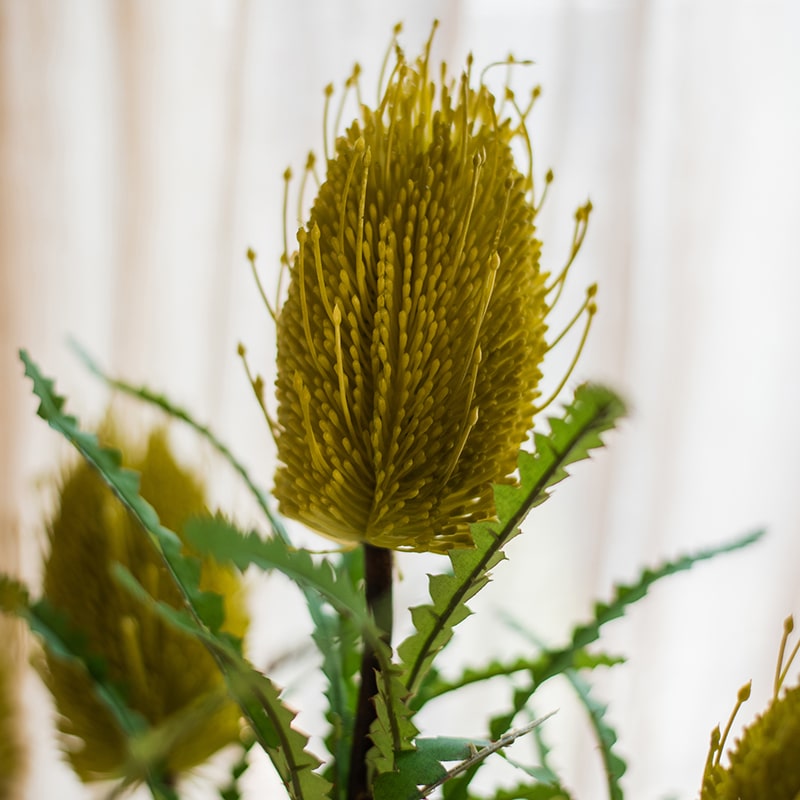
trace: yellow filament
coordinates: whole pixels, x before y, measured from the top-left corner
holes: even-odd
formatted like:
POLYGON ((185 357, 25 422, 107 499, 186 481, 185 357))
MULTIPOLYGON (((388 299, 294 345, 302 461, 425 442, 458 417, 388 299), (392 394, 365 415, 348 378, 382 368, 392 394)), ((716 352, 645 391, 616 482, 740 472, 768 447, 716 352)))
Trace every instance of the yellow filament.
POLYGON ((586 305, 587 321, 582 336, 575 354, 565 374, 557 387, 546 401, 534 409, 534 414, 537 414, 546 408, 557 398, 569 379, 577 364, 588 337, 589 332, 592 320, 596 312, 596 306, 592 301, 586 305))
POLYGON ((344 239, 346 219, 347 203, 349 195, 350 187, 359 157, 364 152, 365 146, 363 138, 359 138, 355 143, 354 154, 349 166, 342 194, 340 207, 339 236, 340 253, 344 255, 344 239))
POLYGON ((469 391, 464 395, 467 399, 464 416, 460 429, 461 433, 457 446, 449 458, 448 465, 443 483, 447 483, 454 472, 467 441, 468 437, 477 421, 479 413, 478 408, 472 406, 479 368, 482 357, 482 350, 478 347, 473 358, 473 363, 469 391))
POLYGON ((299 373, 295 372, 293 378, 294 387, 299 399, 304 419, 304 428, 310 453, 315 466, 320 470, 324 469, 324 461, 313 431, 310 413, 310 393, 303 383, 302 378, 299 373))
POLYGON ((587 290, 585 300, 573 317, 557 337, 551 342, 548 345, 545 352, 549 351, 559 344, 564 337, 574 326, 586 310, 597 292, 597 284, 592 284, 587 290))
POLYGON ((301 314, 303 326, 309 353, 314 361, 315 365, 320 366, 314 345, 312 333, 310 327, 306 293, 304 268, 305 264, 305 246, 307 239, 307 233, 302 227, 297 234, 299 249, 298 263, 299 267, 299 282, 301 314))
POLYGON ((323 141, 324 153, 326 164, 330 159, 328 139, 328 118, 331 98, 334 91, 334 86, 330 82, 324 89, 325 100, 323 114, 323 141))
POLYGON ((277 423, 273 420, 267 408, 264 396, 263 385, 264 387, 263 379, 258 375, 254 376, 250 369, 246 356, 246 350, 243 344, 240 342, 237 348, 237 352, 241 359, 249 382, 252 388, 270 430, 273 440, 277 441, 278 429, 277 423))
POLYGON ((517 103, 512 93, 510 100, 520 120, 519 125, 517 129, 522 137, 525 147, 528 163, 528 168, 527 175, 529 188, 533 197, 535 193, 534 188, 534 160, 532 143, 527 126, 526 121, 527 114, 530 113, 531 105, 524 113, 517 103))
POLYGON ((739 691, 737 697, 737 702, 730 716, 720 739, 719 745, 715 759, 714 764, 719 764, 726 740, 738 712, 742 705, 749 699, 751 687, 751 682, 747 682, 739 691))
POLYGON ((349 90, 356 85, 356 93, 358 94, 357 88, 359 75, 361 70, 360 65, 355 63, 351 75, 345 80, 345 87, 341 97, 336 116, 333 130, 334 138, 334 142, 338 131, 341 131, 341 122, 343 115, 345 103, 349 90))
POLYGON ((485 151, 482 150, 473 156, 473 177, 468 208, 461 225, 459 240, 457 245, 452 263, 452 267, 457 270, 460 267, 465 243, 469 228, 476 199, 479 180, 483 165, 485 161, 485 151))
POLYGON ((555 307, 562 293, 563 289, 569 270, 573 263, 581 247, 587 231, 589 215, 592 209, 592 205, 590 201, 576 211, 575 222, 571 247, 570 256, 564 267, 554 281, 546 290, 546 294, 550 294, 553 290, 557 288, 556 296, 549 305, 551 310, 555 307))
POLYGON ((554 179, 554 173, 550 168, 545 175, 545 186, 539 199, 538 205, 535 202, 535 198, 533 198, 534 202, 534 213, 538 214, 544 203, 550 185, 554 179))
POLYGON ((357 438, 352 421, 347 400, 347 391, 346 378, 344 372, 342 347, 341 344, 341 311, 338 303, 334 306, 333 315, 333 319, 335 335, 335 340, 336 360, 339 388, 341 406, 344 414, 347 426, 354 440, 357 438))
POLYGON ((402 31, 403 25, 399 22, 393 27, 393 34, 384 56, 379 75, 378 86, 377 106, 381 107, 381 102, 384 96, 384 79, 391 54, 396 51, 397 41, 397 37, 402 31))
POLYGON ((315 223, 311 231, 311 238, 314 251, 314 259, 321 300, 324 308, 329 319, 333 321, 333 313, 332 308, 328 299, 323 270, 320 246, 320 238, 321 234, 318 225, 315 223))
POLYGON ((363 261, 363 250, 364 222, 366 206, 367 186, 369 170, 371 163, 371 150, 367 147, 362 160, 363 170, 359 200, 359 222, 357 230, 356 251, 356 272, 359 295, 362 298, 367 296, 366 277, 363 261))
POLYGON ((275 308, 277 313, 273 316, 274 320, 279 313, 282 284, 284 273, 288 268, 289 264, 288 231, 288 215, 289 187, 292 177, 292 172, 291 168, 287 168, 284 172, 284 189, 282 209, 283 227, 282 231, 283 239, 283 252, 280 259, 280 264, 275 296, 275 308))
MULTIPOLYGON (((386 155, 384 167, 384 186, 389 186, 392 152, 393 143, 397 118, 399 112, 400 102, 393 102, 391 105, 391 114, 388 128, 386 142, 386 155)), ((397 82, 394 86, 393 92, 395 97, 399 96, 401 86, 403 82, 403 77, 407 72, 407 68, 403 65, 398 64, 397 69, 400 75, 397 82)))
MULTIPOLYGON (((267 297, 257 271, 256 264, 256 254, 252 249, 248 249, 246 256, 250 264, 252 273, 258 290, 263 302, 267 308, 268 312, 274 323, 277 319, 276 311, 274 310, 267 297)), ((282 264, 281 273, 283 270, 283 258, 281 260, 282 264)))
MULTIPOLYGON (((778 692, 785 681, 792 664, 800 649, 800 641, 799 639, 793 648, 787 660, 785 666, 780 673, 775 689, 774 698, 777 699, 778 692)), ((782 664, 783 654, 786 643, 788 639, 788 633, 791 632, 791 628, 785 633, 781 648, 781 662, 779 662, 779 669, 782 664)), ((793 620, 790 616, 787 621, 792 620, 792 626, 793 624, 793 620)))
MULTIPOLYGON (((478 317, 472 331, 472 339, 469 350, 471 353, 475 353, 477 343, 491 299, 495 284, 496 277, 500 264, 500 258, 498 253, 494 252, 490 260, 490 264, 489 273, 483 287, 481 307, 479 311, 478 317)), ((475 382, 477 371, 473 376, 471 389, 469 394, 470 398, 474 389, 475 382)), ((465 367, 459 381, 459 387, 463 382, 467 368, 465 367)), ((478 356, 478 361, 480 361, 480 352, 478 356)), ((476 350, 480 351, 479 346, 476 350)))
POLYGON ((304 201, 307 178, 309 174, 314 175, 318 184, 319 182, 316 177, 315 168, 316 157, 313 152, 309 152, 301 179, 298 195, 297 216, 297 224, 302 226, 304 213, 304 201))

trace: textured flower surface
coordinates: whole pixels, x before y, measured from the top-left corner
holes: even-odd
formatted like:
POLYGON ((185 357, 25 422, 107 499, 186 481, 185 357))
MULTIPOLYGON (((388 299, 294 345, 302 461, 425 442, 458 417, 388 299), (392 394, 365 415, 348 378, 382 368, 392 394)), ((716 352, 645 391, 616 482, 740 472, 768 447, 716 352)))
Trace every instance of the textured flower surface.
POLYGON ((430 78, 430 43, 416 63, 407 61, 400 50, 376 109, 361 106, 360 116, 338 137, 306 224, 297 232, 298 250, 291 258, 288 293, 277 319, 277 443, 279 464, 274 489, 283 513, 334 539, 398 549, 441 552, 470 544, 469 523, 494 516, 492 483, 512 480, 518 451, 532 425, 544 353, 547 311, 545 276, 539 268, 540 242, 535 238, 532 176, 518 170, 511 150, 515 140, 529 144, 524 112, 505 118, 484 83, 472 88, 468 69, 457 84, 430 78))
MULTIPOLYGON (((792 651, 786 666, 782 663, 786 640, 793 627, 791 616, 786 622, 773 699, 767 709, 746 728, 729 753, 729 765, 723 766, 720 762, 725 736, 720 737, 718 728, 713 734, 711 748, 705 770, 700 798, 704 800, 800 800, 800 685, 779 693, 797 650, 792 651)), ((741 690, 734 716, 742 702, 749 697, 749 684, 741 690)))
MULTIPOLYGON (((157 598, 178 608, 182 600, 151 542, 93 469, 82 462, 64 478, 59 507, 50 527, 50 552, 45 566, 44 595, 55 607, 67 613, 73 624, 87 635, 89 649, 105 658, 110 678, 123 687, 128 705, 153 726, 178 720, 183 716, 196 720, 190 729, 180 728, 164 759, 166 770, 173 775, 197 765, 239 736, 239 709, 225 696, 223 678, 201 643, 171 628, 118 585, 108 570, 114 561, 123 564, 157 598)), ((86 674, 48 655, 44 677, 54 697, 71 764, 83 781, 117 776, 128 754, 124 735, 104 706, 95 698, 86 674)), ((152 434, 144 458, 130 465, 141 472, 141 493, 156 509, 164 525, 178 532, 190 516, 206 513, 203 489, 193 477, 176 465, 163 432, 152 434)), ((229 570, 205 562, 200 585, 225 597, 226 630, 242 636, 247 624, 239 582, 229 570)))
POLYGON ((730 765, 726 768, 719 766, 707 776, 701 796, 702 800, 798 800, 800 796, 800 687, 795 687, 770 704, 766 711, 747 727, 729 755, 730 765))

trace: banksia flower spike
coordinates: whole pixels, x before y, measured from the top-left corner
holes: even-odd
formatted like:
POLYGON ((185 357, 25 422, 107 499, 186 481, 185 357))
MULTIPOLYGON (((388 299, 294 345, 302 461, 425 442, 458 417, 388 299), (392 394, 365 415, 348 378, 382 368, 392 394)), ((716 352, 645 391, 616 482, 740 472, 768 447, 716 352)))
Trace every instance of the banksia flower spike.
POLYGON ((740 690, 738 702, 725 731, 721 736, 718 727, 712 734, 711 746, 703 778, 700 800, 797 800, 800 796, 800 685, 781 691, 800 643, 794 649, 784 664, 785 647, 794 626, 791 616, 786 621, 776 673, 773 697, 768 708, 747 727, 730 752, 728 767, 720 763, 728 732, 738 709, 751 693, 749 684, 740 690))
MULTIPOLYGON (((60 491, 59 506, 49 529, 50 549, 44 571, 44 595, 53 606, 67 614, 72 624, 87 635, 87 648, 106 659, 109 677, 123 688, 127 704, 152 726, 175 723, 177 732, 163 760, 166 771, 172 777, 202 763, 220 748, 239 738, 239 708, 226 696, 224 681, 211 656, 199 642, 170 627, 117 584, 109 570, 114 561, 122 564, 158 599, 179 608, 182 600, 149 539, 93 469, 83 462, 67 473, 60 491), (179 727, 183 715, 195 721, 189 729, 179 727)), ((76 773, 84 781, 119 777, 129 756, 124 735, 107 709, 94 696, 87 675, 48 654, 43 676, 54 698, 62 732, 67 735, 66 753, 76 773)), ((202 487, 174 461, 163 431, 151 435, 145 456, 129 466, 141 472, 141 493, 156 509, 164 525, 178 532, 191 516, 207 513, 202 487)), ((225 597, 226 630, 241 637, 247 625, 240 584, 231 571, 210 562, 203 564, 201 585, 225 597)))
MULTIPOLYGON (((375 109, 360 103, 357 67, 347 85, 358 93, 361 114, 336 140, 307 220, 297 233, 297 252, 282 259, 289 270, 288 294, 277 316, 277 420, 273 425, 280 465, 274 479, 281 512, 336 540, 402 550, 439 552, 470 545, 469 523, 494 517, 492 483, 512 480, 519 448, 529 432, 537 405, 551 290, 562 286, 563 274, 548 286, 539 264, 540 242, 535 238, 532 157, 526 173, 516 166, 513 149, 531 152, 525 120, 533 101, 522 110, 509 89, 501 107, 482 81, 472 86, 471 61, 458 83, 431 77, 430 40, 420 58, 410 63, 396 46, 395 62, 375 109)), ((580 238, 585 227, 588 205, 579 215, 580 238)), ((316 173, 310 156, 306 176, 316 173)))
POLYGON ((0 800, 11 800, 17 796, 18 789, 17 782, 21 777, 22 750, 20 736, 19 715, 15 700, 15 691, 19 688, 14 685, 17 673, 8 643, 7 636, 10 632, 6 624, 1 627, 5 639, 3 648, 0 652, 0 800))

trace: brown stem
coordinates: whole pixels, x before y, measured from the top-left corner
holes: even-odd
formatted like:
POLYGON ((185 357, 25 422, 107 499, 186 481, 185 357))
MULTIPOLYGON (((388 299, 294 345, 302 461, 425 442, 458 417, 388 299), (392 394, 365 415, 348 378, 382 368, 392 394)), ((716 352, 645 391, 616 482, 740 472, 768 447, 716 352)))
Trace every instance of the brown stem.
MULTIPOLYGON (((354 727, 349 771, 348 800, 372 800, 372 792, 369 785, 366 756, 372 745, 368 732, 376 716, 376 710, 373 699, 377 693, 376 671, 379 667, 377 656, 373 647, 365 640, 361 665, 359 694, 354 727)), ((393 609, 392 604, 392 551, 364 544, 365 570, 365 589, 367 606, 387 645, 391 643, 393 609)))

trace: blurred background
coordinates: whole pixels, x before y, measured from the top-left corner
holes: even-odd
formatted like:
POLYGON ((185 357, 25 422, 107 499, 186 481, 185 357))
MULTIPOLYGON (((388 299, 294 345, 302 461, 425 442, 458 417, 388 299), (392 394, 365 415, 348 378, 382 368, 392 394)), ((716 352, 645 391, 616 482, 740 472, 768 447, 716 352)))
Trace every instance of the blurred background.
MULTIPOLYGON (((751 550, 721 558, 660 584, 628 616, 608 626, 601 647, 628 656, 627 664, 594 676, 627 761, 626 794, 645 800, 696 796, 712 727, 726 720, 740 685, 753 678, 753 697, 738 721, 751 719, 769 697, 783 618, 800 610, 800 500, 796 455, 800 447, 800 259, 797 252, 800 211, 800 3, 789 0, 416 0, 404 3, 157 0, 0 0, 0 556, 3 568, 37 584, 52 482, 71 455, 41 420, 16 351, 25 346, 87 426, 99 421, 110 397, 66 346, 73 336, 115 375, 159 389, 211 426, 269 487, 275 450, 236 353, 237 342, 246 344, 251 365, 271 383, 274 337, 244 256, 253 247, 265 285, 273 285, 282 249, 282 173, 289 164, 299 175, 309 149, 321 152, 324 84, 342 85, 356 59, 363 66, 365 98, 374 98, 378 71, 395 21, 404 20, 403 49, 415 55, 440 18, 434 51, 457 74, 470 50, 479 68, 512 52, 537 63, 512 73, 515 89, 543 85, 531 122, 538 179, 551 166, 556 176, 538 223, 545 269, 558 270, 568 253, 575 209, 590 196, 595 209, 563 308, 580 303, 586 284, 597 281, 599 313, 572 383, 589 378, 615 386, 630 402, 630 417, 591 464, 584 463, 529 520, 447 654, 450 667, 523 651, 525 644, 502 620, 509 613, 555 645, 619 582, 632 581, 645 566, 766 526, 769 537, 751 550)), ((602 770, 586 721, 566 689, 553 685, 538 700, 537 713, 560 709, 548 724, 556 761, 577 798, 603 797, 602 770)), ((78 785, 58 756, 50 707, 34 673, 21 674, 30 767, 23 798, 103 796, 78 785)), ((304 643, 309 629, 290 586, 254 579, 254 661, 262 664, 304 643)), ((507 697, 490 693, 443 704, 425 719, 432 732, 482 735, 484 718, 507 697)), ((207 472, 215 499, 248 524, 259 523, 240 485, 183 431, 179 443, 207 472)), ((306 730, 322 731, 321 704, 311 665, 279 674, 306 730)), ((435 556, 401 557, 397 630, 408 628, 402 609, 426 599, 425 573, 444 566, 435 556)), ((268 765, 258 763, 248 778, 253 791, 276 786, 268 765)), ((566 342, 545 369, 553 386, 573 352, 566 342)), ((211 797, 200 774, 191 791, 211 797)), ((485 780, 512 780, 501 768, 485 780)))

